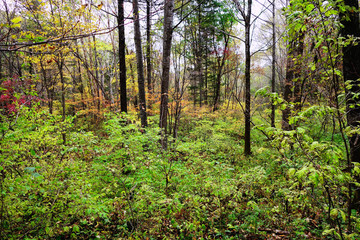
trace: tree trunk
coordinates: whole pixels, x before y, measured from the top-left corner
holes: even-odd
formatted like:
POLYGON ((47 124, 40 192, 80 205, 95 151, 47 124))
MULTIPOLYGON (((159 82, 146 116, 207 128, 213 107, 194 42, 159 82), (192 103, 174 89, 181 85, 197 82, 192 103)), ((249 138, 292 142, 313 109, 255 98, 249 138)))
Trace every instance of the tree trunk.
MULTIPOLYGON (((275 21, 275 0, 273 0, 272 7, 272 16, 273 20, 272 23, 272 70, 271 89, 272 93, 274 94, 276 90, 275 87, 275 82, 276 72, 275 74, 276 68, 276 40, 275 21)), ((275 127, 275 108, 274 101, 272 98, 271 105, 271 127, 275 127)))
POLYGON ((146 53, 147 73, 147 81, 148 93, 151 94, 152 94, 152 88, 153 90, 152 83, 152 72, 151 53, 151 12, 152 0, 146 0, 147 6, 146 10, 147 14, 147 25, 146 30, 147 38, 146 53))
POLYGON ((117 17, 118 25, 119 47, 118 51, 119 57, 120 86, 120 90, 119 92, 120 96, 121 112, 127 112, 127 99, 126 78, 126 65, 125 44, 125 37, 124 16, 124 0, 118 0, 118 19, 117 17))
MULTIPOLYGON (((63 69, 64 61, 63 56, 64 55, 60 54, 57 62, 60 75, 61 89, 61 96, 62 114, 62 120, 64 123, 65 119, 66 112, 65 97, 65 79, 63 73, 63 69)), ((63 142, 64 146, 66 143, 66 133, 63 132, 62 134, 63 142)))
POLYGON ((163 129, 165 136, 164 140, 162 142, 162 147, 166 149, 166 140, 167 126, 168 104, 168 91, 170 75, 170 60, 171 50, 172 36, 173 28, 172 30, 173 20, 173 16, 174 0, 165 0, 164 11, 164 21, 163 44, 163 58, 162 71, 161 94, 160 117, 159 127, 163 129))
POLYGON ((145 85, 143 61, 142 53, 141 38, 139 15, 138 0, 133 0, 133 6, 134 28, 134 39, 136 51, 137 64, 138 76, 139 99, 139 107, 140 111, 141 125, 142 127, 146 127, 147 125, 146 104, 145 93, 145 85))
MULTIPOLYGON (((350 83, 349 88, 346 88, 347 121, 348 125, 353 129, 360 128, 360 100, 359 96, 360 90, 360 45, 350 44, 343 48, 343 74, 345 83, 350 83)), ((344 26, 341 33, 343 37, 352 36, 356 38, 360 38, 359 14, 356 10, 352 12, 348 12, 348 19, 347 21, 343 15, 341 22, 344 26)), ((349 136, 350 150, 350 162, 347 164, 351 165, 351 162, 360 162, 360 135, 356 133, 349 136)), ((360 209, 360 189, 356 188, 355 191, 355 195, 352 203, 353 207, 360 209)), ((346 5, 359 9, 359 4, 357 0, 344 0, 346 5)), ((357 175, 357 181, 359 182, 359 178, 357 175)))
POLYGON ((247 13, 245 19, 245 141, 244 154, 248 156, 249 155, 251 154, 251 128, 250 124, 251 120, 251 114, 250 116, 251 106, 250 107, 251 100, 251 92, 250 85, 251 75, 250 71, 251 65, 250 42, 250 36, 251 18, 251 14, 252 0, 248 0, 247 13))

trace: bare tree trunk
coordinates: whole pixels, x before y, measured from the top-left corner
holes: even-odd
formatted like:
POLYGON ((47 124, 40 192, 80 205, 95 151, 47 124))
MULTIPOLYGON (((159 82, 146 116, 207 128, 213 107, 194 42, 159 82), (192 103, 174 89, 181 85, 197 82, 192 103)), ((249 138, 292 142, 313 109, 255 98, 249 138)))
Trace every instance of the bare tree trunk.
POLYGON ((251 104, 251 94, 250 87, 251 75, 250 71, 251 65, 250 42, 250 36, 251 18, 251 14, 252 0, 248 0, 247 13, 245 19, 245 142, 244 151, 245 155, 250 155, 251 153, 251 128, 250 124, 251 120, 251 104))
MULTIPOLYGON (((125 44, 125 37, 124 16, 124 0, 118 0, 118 20, 117 18, 118 24, 119 45, 118 54, 119 52, 119 56, 120 88, 120 96, 121 112, 127 112, 127 104, 126 73, 126 65, 125 44)), ((139 36, 140 40, 141 42, 141 38, 139 36)))
POLYGON ((147 77, 148 93, 151 94, 152 94, 152 88, 153 90, 152 83, 152 72, 151 53, 151 12, 152 0, 146 0, 147 6, 146 10, 147 14, 147 23, 146 32, 147 38, 146 53, 147 73, 147 77))
POLYGON ((250 41, 250 30, 251 26, 252 4, 252 0, 248 0, 246 6, 241 4, 238 0, 232 0, 235 4, 243 19, 245 28, 245 108, 244 112, 245 118, 245 132, 244 141, 245 139, 244 154, 247 156, 251 154, 251 124, 250 126, 251 120, 251 88, 250 90, 251 82, 251 64, 250 41))
MULTIPOLYGON (((61 88, 61 96, 62 114, 62 121, 65 121, 66 113, 65 96, 65 81, 63 73, 63 69, 64 61, 62 53, 59 54, 57 63, 58 67, 60 76, 61 88)), ((62 134, 63 142, 64 146, 66 143, 66 133, 63 132, 62 134)))
POLYGON ((147 125, 146 104, 145 93, 145 85, 143 61, 142 53, 141 40, 140 24, 139 19, 139 13, 138 2, 137 0, 133 0, 133 5, 134 27, 134 39, 136 51, 137 64, 138 76, 139 99, 139 107, 140 111, 141 125, 142 127, 146 127, 147 125))
POLYGON ((168 91, 170 75, 170 60, 171 50, 172 36, 173 28, 172 30, 173 20, 173 16, 174 0, 165 0, 164 11, 164 21, 163 44, 163 58, 162 71, 161 94, 160 117, 159 127, 163 129, 165 136, 162 142, 162 147, 166 149, 166 140, 167 126, 168 104, 168 91))
MULTIPOLYGON (((274 94, 276 90, 275 87, 275 81, 276 73, 275 75, 276 65, 276 40, 275 21, 275 4, 276 0, 273 0, 272 7, 272 19, 273 17, 272 26, 272 69, 271 90, 274 94)), ((272 103, 271 110, 271 127, 275 127, 275 108, 274 101, 272 98, 271 105, 272 103)))
MULTIPOLYGON (((360 90, 360 45, 350 44, 343 48, 343 74, 345 83, 351 84, 346 89, 347 120, 347 124, 353 129, 356 129, 360 127, 360 100, 359 96, 360 90)), ((348 12, 348 20, 346 20, 344 16, 341 16, 343 26, 344 26, 341 33, 343 37, 352 36, 356 38, 360 38, 359 15, 357 11, 348 12)), ((350 158, 348 164, 351 167, 353 162, 360 163, 360 134, 354 133, 349 137, 350 149, 350 158)), ((351 202, 349 209, 353 208, 360 209, 360 190, 357 186, 354 190, 354 198, 351 202)), ((346 5, 359 9, 359 4, 357 0, 344 0, 346 5)), ((360 182, 359 176, 356 176, 358 182, 360 182)))

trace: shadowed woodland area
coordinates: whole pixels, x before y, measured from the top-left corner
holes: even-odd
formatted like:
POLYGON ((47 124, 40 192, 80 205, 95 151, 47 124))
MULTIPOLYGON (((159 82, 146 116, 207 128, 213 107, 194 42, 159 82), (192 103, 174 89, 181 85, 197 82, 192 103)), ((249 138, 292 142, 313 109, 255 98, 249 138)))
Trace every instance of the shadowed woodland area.
POLYGON ((360 29, 358 0, 119 0, 115 1, 105 0, 0 0, 0 239, 342 239, 360 239, 360 29))

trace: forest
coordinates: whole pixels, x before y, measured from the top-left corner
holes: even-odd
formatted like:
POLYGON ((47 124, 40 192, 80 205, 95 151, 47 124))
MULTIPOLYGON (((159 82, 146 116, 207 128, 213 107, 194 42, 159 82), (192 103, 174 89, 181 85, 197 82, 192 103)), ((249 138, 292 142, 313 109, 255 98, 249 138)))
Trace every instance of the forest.
POLYGON ((359 0, 59 0, 0 0, 0 239, 255 239, 360 239, 360 13, 359 0))

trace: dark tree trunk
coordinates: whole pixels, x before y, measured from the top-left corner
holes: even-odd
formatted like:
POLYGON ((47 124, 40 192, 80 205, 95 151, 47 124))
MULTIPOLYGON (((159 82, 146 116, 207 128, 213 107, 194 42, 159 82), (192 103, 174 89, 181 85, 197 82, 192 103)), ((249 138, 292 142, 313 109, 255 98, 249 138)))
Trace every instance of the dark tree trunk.
POLYGON ((206 42, 205 62, 205 66, 204 79, 204 104, 207 105, 208 103, 208 47, 206 42))
MULTIPOLYGON (((65 79, 63 74, 63 70, 64 60, 62 54, 60 54, 57 62, 60 76, 61 88, 61 96, 62 114, 62 121, 65 121, 66 116, 66 112, 65 95, 65 79)), ((63 142, 64 146, 66 143, 66 133, 63 132, 62 134, 63 142)))
MULTIPOLYGON (((360 127, 360 100, 359 96, 360 90, 360 45, 350 44, 343 48, 343 71, 344 81, 350 84, 346 91, 347 117, 348 126, 355 129, 360 127)), ((343 37, 352 36, 356 38, 360 37, 359 14, 356 10, 352 12, 348 12, 348 19, 347 21, 343 15, 341 22, 344 26, 341 33, 343 37)), ((353 162, 360 162, 360 135, 355 133, 349 137, 350 149, 350 160, 349 165, 353 162)), ((355 195, 352 203, 353 207, 360 209, 360 191, 357 187, 355 190, 355 195)), ((359 9, 359 4, 357 0, 344 0, 346 5, 359 9)), ((358 183, 360 179, 357 175, 358 183)))
POLYGON ((147 21, 146 32, 147 38, 146 53, 147 73, 147 85, 149 94, 152 94, 152 88, 153 90, 152 83, 152 72, 151 53, 151 12, 152 0, 146 0, 147 6, 146 10, 147 14, 147 21))
POLYGON ((126 65, 125 44, 125 37, 124 16, 124 0, 118 0, 118 19, 117 17, 118 25, 119 47, 118 51, 119 57, 120 87, 120 92, 121 112, 127 112, 127 99, 126 78, 126 65))
MULTIPOLYGON (((170 60, 171 50, 172 36, 173 28, 172 30, 173 20, 173 16, 174 0, 165 0, 164 11, 164 21, 163 44, 163 56, 162 71, 161 94, 160 117, 159 127, 163 129, 165 136, 166 136, 167 130, 167 126, 168 104, 168 93, 170 74, 170 60)), ((162 143, 163 148, 166 148, 166 137, 162 143)))
POLYGON ((139 107, 140 111, 141 125, 142 127, 146 127, 147 125, 146 104, 145 93, 145 85, 143 61, 142 53, 141 38, 140 26, 139 15, 138 0, 133 0, 133 6, 134 28, 134 39, 136 51, 137 64, 138 76, 139 99, 139 107))
POLYGON ((251 119, 251 105, 250 107, 251 99, 251 91, 250 87, 251 75, 250 71, 251 65, 250 42, 250 36, 251 18, 251 14, 252 0, 248 0, 247 12, 246 16, 244 20, 245 20, 245 141, 244 154, 246 155, 250 155, 251 153, 251 125, 250 127, 251 119))
MULTIPOLYGON (((272 19, 273 17, 272 26, 272 70, 271 89, 272 93, 275 93, 276 89, 275 88, 275 82, 276 72, 275 74, 276 68, 276 38, 275 19, 275 0, 273 0, 272 7, 272 19)), ((274 102, 272 99, 271 114, 271 127, 275 127, 275 107, 274 102)))

